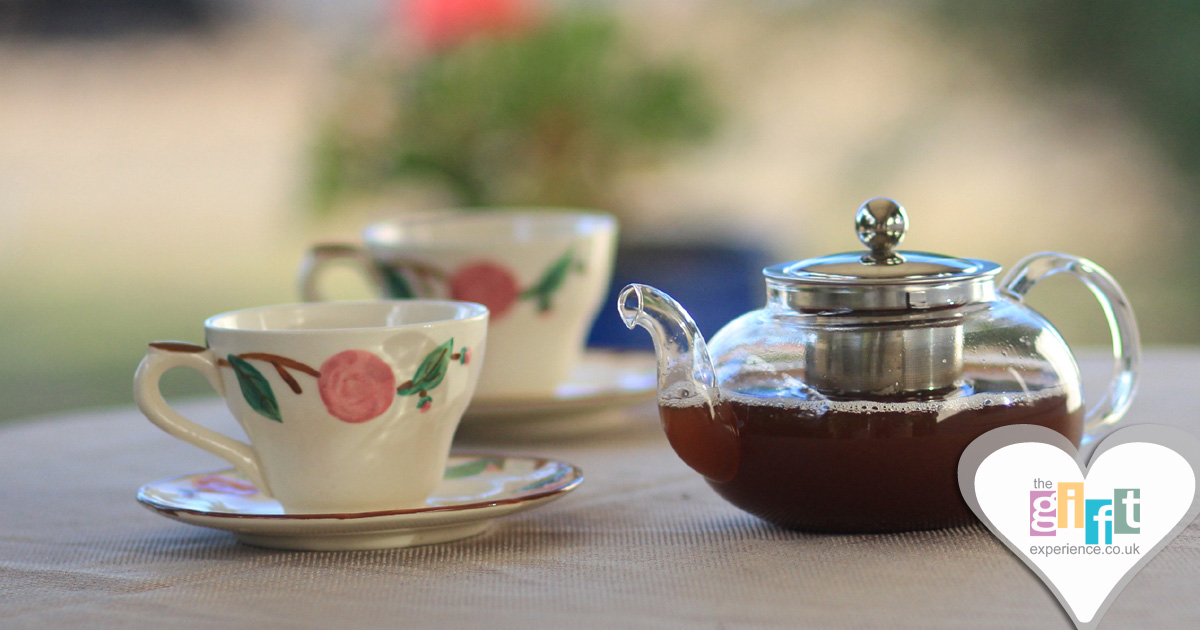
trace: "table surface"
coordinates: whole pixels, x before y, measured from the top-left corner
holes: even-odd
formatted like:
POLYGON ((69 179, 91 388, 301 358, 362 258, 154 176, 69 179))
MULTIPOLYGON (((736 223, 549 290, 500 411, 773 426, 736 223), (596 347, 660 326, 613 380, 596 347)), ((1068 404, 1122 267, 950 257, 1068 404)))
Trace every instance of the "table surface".
MULTIPOLYGON (((1043 583, 982 526, 889 535, 812 535, 773 527, 726 504, 674 456, 659 428, 652 405, 640 405, 604 419, 605 428, 568 435, 475 438, 460 444, 468 448, 546 456, 580 465, 587 479, 575 492, 542 507, 501 519, 483 536, 441 545, 369 552, 304 552, 261 549, 237 543, 230 533, 187 525, 158 516, 135 503, 138 486, 167 476, 227 468, 224 463, 157 430, 132 407, 24 420, 0 428, 0 627, 178 628, 477 627, 717 628, 798 627, 847 628, 1070 628, 1070 622, 1043 583)), ((1193 523, 1136 576, 1108 611, 1099 628, 1200 628, 1200 524, 1193 523)), ((1172 424, 1200 436, 1200 420, 1188 400, 1200 373, 1200 349, 1148 351, 1138 397, 1125 422, 1172 424)), ((231 431, 236 427, 218 399, 180 403, 179 409, 209 425, 231 431)), ((1097 392, 1107 374, 1102 356, 1084 359, 1085 393, 1097 392)), ((583 422, 562 420, 562 429, 578 428, 583 422)))

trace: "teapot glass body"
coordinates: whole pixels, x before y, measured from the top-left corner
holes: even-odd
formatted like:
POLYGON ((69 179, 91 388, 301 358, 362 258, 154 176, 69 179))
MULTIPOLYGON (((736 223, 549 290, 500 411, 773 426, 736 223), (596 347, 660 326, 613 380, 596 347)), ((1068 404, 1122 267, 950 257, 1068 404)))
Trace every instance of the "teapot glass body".
MULTIPOLYGON (((709 347, 720 394, 716 412, 737 434, 736 469, 709 481, 717 492, 742 509, 781 525, 812 531, 888 531, 953 526, 974 520, 958 491, 957 462, 966 445, 990 429, 1013 424, 1036 424, 1057 431, 1078 446, 1083 434, 1084 409, 1078 369, 1064 340, 1041 316, 1013 300, 1001 299, 915 315, 804 314, 774 304, 736 319, 714 337, 709 347), (884 358, 862 371, 855 364, 855 352, 884 358), (904 380, 923 372, 929 389, 905 388, 904 380)), ((677 395, 689 386, 685 383, 660 393, 660 409, 669 426, 698 411, 697 404, 677 395)))
MULTIPOLYGON (((654 340, 659 364, 659 409, 665 432, 676 453, 730 503, 773 523, 806 531, 881 532, 956 526, 975 521, 958 490, 957 461, 969 443, 990 430, 1007 425, 1036 424, 1057 431, 1077 446, 1118 420, 1130 406, 1136 382, 1140 346, 1133 314, 1116 281, 1092 262, 1063 254, 1041 253, 1019 262, 997 286, 998 265, 952 258, 964 271, 949 268, 940 256, 908 253, 910 259, 934 271, 887 277, 888 269, 869 269, 849 283, 840 273, 848 264, 843 255, 805 262, 803 282, 790 281, 788 264, 767 268, 767 306, 734 319, 706 343, 685 311, 667 295, 646 285, 629 285, 617 304, 626 325, 646 327, 654 340), (1025 294, 1042 278, 1065 272, 1083 281, 1098 298, 1113 335, 1113 377, 1105 395, 1086 409, 1077 365, 1064 339, 1046 319, 1023 303, 1025 294)), ((877 253, 889 265, 903 253, 877 253)))

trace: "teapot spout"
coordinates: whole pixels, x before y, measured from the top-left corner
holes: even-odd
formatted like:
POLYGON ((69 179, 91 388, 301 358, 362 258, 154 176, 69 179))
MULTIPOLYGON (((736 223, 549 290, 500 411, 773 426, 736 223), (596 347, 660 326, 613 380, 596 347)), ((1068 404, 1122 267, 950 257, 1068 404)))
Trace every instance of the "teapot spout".
POLYGON ((653 341, 658 363, 658 393, 660 416, 670 444, 685 463, 711 481, 726 482, 735 478, 740 462, 740 446, 737 423, 729 406, 723 403, 713 364, 702 335, 688 313, 670 296, 650 286, 631 283, 620 292, 617 309, 627 327, 641 326, 649 332, 653 341))
POLYGON ((625 325, 630 329, 640 325, 651 334, 658 362, 658 376, 659 398, 680 400, 699 397, 708 402, 716 402, 716 383, 712 363, 703 338, 692 318, 672 297, 657 289, 643 284, 630 284, 623 289, 618 300, 618 309, 625 325))

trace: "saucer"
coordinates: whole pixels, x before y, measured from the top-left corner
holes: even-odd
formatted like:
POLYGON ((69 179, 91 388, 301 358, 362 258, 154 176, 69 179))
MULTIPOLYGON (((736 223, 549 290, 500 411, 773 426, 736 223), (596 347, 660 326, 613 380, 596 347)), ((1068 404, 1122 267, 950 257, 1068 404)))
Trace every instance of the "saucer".
POLYGON ((395 548, 449 542, 483 533, 495 518, 535 507, 562 496, 583 482, 582 471, 567 463, 539 458, 481 454, 451 454, 443 480, 422 508, 356 513, 286 513, 278 502, 260 492, 241 475, 232 469, 176 477, 147 484, 138 490, 137 501, 161 515, 189 524, 231 531, 241 543, 270 548, 328 551, 395 548))
POLYGON ((589 350, 566 382, 559 386, 553 394, 509 397, 475 396, 459 425, 525 422, 551 419, 556 421, 563 418, 629 406, 654 399, 657 386, 657 363, 654 353, 589 350))

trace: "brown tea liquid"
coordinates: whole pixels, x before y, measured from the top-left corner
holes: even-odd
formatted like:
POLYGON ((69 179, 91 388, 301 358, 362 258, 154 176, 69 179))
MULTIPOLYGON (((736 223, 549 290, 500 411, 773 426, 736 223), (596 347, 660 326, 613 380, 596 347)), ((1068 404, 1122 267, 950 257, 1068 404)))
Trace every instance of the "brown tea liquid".
POLYGON ((815 532, 883 532, 939 528, 971 523, 976 520, 958 490, 957 471, 959 457, 972 440, 994 428, 1016 424, 1035 424, 1055 430, 1078 446, 1081 437, 1083 410, 1078 397, 1053 388, 1032 394, 979 394, 929 402, 791 401, 734 394, 723 397, 713 413, 697 400, 660 399, 660 414, 669 439, 679 456, 701 473, 721 496, 747 512, 784 527, 815 532))

